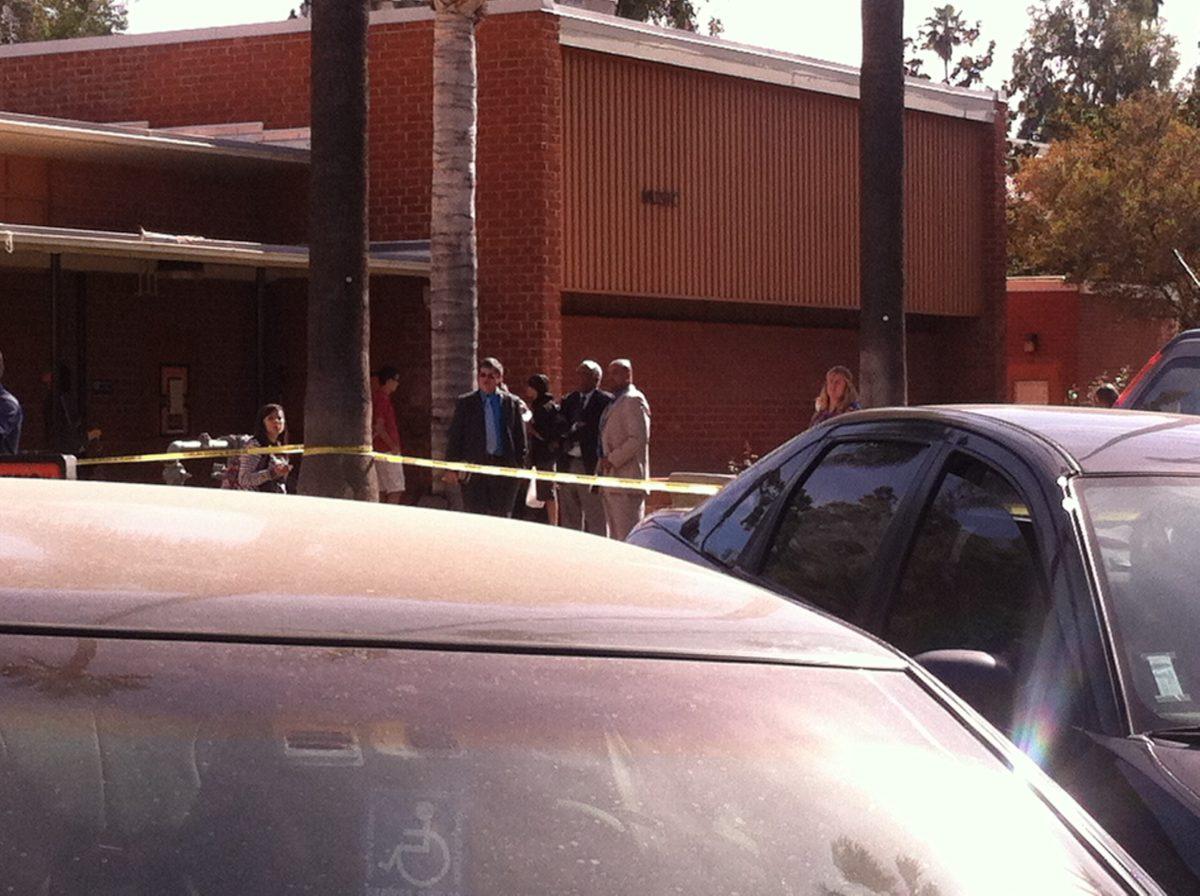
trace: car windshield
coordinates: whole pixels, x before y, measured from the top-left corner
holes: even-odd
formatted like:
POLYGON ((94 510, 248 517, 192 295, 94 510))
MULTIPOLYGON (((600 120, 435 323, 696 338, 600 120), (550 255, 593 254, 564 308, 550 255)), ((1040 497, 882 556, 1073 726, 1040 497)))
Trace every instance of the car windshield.
POLYGON ((1200 478, 1190 477, 1081 478, 1078 491, 1093 549, 1134 730, 1141 732, 1200 725, 1200 657, 1195 648, 1200 630, 1200 478))
POLYGON ((1186 357, 1167 362, 1147 388, 1128 407, 1141 410, 1200 415, 1200 358, 1186 357))
POLYGON ((707 662, 180 642, 0 636, 0 875, 16 892, 166 894, 531 894, 804 894, 845 892, 971 894, 1124 892, 1033 790, 905 672, 707 662))

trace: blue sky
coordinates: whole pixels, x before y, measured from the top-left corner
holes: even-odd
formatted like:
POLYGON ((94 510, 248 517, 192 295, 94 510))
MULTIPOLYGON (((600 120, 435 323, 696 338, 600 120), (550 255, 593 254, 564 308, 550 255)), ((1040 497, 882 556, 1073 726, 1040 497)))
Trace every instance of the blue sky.
MULTIPOLYGON (((709 0, 701 6, 703 16, 715 15, 724 21, 726 39, 854 65, 860 57, 859 22, 860 3, 852 0, 830 3, 826 0, 709 0)), ((130 32, 147 32, 277 20, 285 18, 300 0, 206 0, 186 3, 179 0, 128 0, 130 32)), ((1027 25, 1026 0, 963 0, 957 4, 967 18, 981 20, 984 37, 997 40, 996 61, 988 85, 996 88, 1007 75, 1012 51, 1019 44, 1027 25)), ((1200 38, 1200 3, 1195 0, 1166 0, 1162 8, 1168 30, 1178 38, 1183 63, 1181 71, 1195 67, 1200 57, 1196 45, 1200 38)), ((906 33, 913 33, 920 21, 932 11, 934 0, 920 3, 906 2, 906 33)))

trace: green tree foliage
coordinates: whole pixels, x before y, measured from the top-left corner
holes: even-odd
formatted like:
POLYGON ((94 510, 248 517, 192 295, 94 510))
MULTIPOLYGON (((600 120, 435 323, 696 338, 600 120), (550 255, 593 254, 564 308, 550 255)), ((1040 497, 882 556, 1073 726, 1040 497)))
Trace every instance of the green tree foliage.
POLYGON ((1005 86, 1008 94, 1020 96, 1015 112, 1019 123, 1017 138, 1045 142, 1067 136, 1075 125, 1091 122, 1116 104, 1145 90, 1169 90, 1179 62, 1175 39, 1164 32, 1158 17, 1160 0, 1040 0, 1040 5, 1030 8, 1031 23, 1024 41, 1014 53, 1011 81, 1005 86))
POLYGON ((107 35, 124 30, 127 26, 127 10, 125 0, 0 0, 0 44, 107 35))
POLYGON ((1183 119, 1194 127, 1200 128, 1200 66, 1191 73, 1189 82, 1186 88, 1186 95, 1181 112, 1183 119))
POLYGON ((1200 291, 1190 281, 1172 253, 1177 249, 1194 264, 1200 257, 1200 131, 1186 120, 1181 96, 1170 92, 1144 94, 1114 106, 1100 126, 1079 126, 1065 139, 1054 142, 1044 154, 1026 162, 1016 177, 1009 210, 1011 256, 1018 271, 1061 274, 1117 298, 1132 315, 1173 319, 1186 328, 1200 325, 1200 291))
MULTIPOLYGON (((617 16, 693 32, 699 31, 699 16, 704 0, 618 0, 616 12, 617 16)), ((722 22, 714 17, 708 20, 708 32, 712 35, 719 35, 724 29, 722 22)))
MULTIPOLYGON (((982 82, 984 73, 994 62, 995 41, 990 41, 982 54, 973 51, 981 36, 981 22, 970 24, 955 6, 947 4, 934 9, 933 14, 925 19, 915 37, 905 38, 906 51, 911 53, 932 52, 943 65, 942 83, 963 87, 971 87, 982 82), (956 61, 954 56, 961 46, 972 51, 961 54, 956 61)), ((928 77, 923 71, 925 59, 915 54, 906 61, 906 69, 909 76, 928 77)))

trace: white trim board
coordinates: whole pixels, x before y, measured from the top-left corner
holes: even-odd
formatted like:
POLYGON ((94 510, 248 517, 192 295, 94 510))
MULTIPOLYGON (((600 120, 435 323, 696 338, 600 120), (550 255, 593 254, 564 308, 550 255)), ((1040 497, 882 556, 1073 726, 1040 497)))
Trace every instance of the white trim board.
POLYGON ((164 157, 235 160, 244 164, 308 166, 311 156, 307 150, 225 138, 78 121, 0 112, 0 149, 69 158, 98 153, 118 158, 125 156, 133 157, 153 153, 164 157))
MULTIPOLYGON (((277 269, 307 270, 309 263, 308 245, 276 245, 248 242, 221 240, 154 232, 129 233, 0 223, 0 267, 6 253, 65 253, 151 259, 164 258, 241 267, 257 267, 277 269)), ((406 252, 385 246, 369 251, 368 268, 372 274, 428 278, 430 264, 423 251, 406 252)))
MULTIPOLYGON (((856 99, 859 95, 859 70, 853 67, 735 43, 702 35, 657 27, 575 8, 556 7, 556 11, 561 20, 560 43, 564 46, 643 60, 856 99)), ((906 108, 983 122, 994 122, 1000 95, 993 91, 976 91, 910 78, 906 80, 906 108)))
MULTIPOLYGON (((0 59, 30 56, 46 55, 223 40, 263 36, 308 33, 311 27, 308 19, 298 18, 258 23, 172 31, 127 34, 14 44, 0 46, 0 59)), ((381 9, 370 14, 371 26, 433 19, 433 11, 427 8, 381 9)), ((556 7, 551 0, 491 0, 488 7, 489 15, 542 11, 553 13, 556 7)))
MULTIPOLYGON (((856 68, 732 42, 717 38, 639 23, 574 7, 557 5, 551 0, 490 0, 489 16, 534 12, 544 12, 559 17, 561 45, 857 99, 859 92, 859 73, 856 68)), ((144 34, 128 34, 47 42, 0 46, 0 59, 278 35, 308 33, 310 23, 306 18, 256 24, 144 34)), ((905 104, 908 108, 981 122, 994 122, 1000 93, 962 89, 911 78, 907 80, 905 104)), ((432 20, 432 10, 421 7, 383 10, 371 13, 372 26, 432 20)))

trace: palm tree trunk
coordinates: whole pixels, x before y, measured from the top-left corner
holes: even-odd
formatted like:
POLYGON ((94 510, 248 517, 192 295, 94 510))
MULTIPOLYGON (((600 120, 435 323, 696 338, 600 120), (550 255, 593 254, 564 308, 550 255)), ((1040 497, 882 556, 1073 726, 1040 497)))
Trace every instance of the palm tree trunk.
MULTIPOLYGON (((311 109, 310 268, 308 302, 308 356, 305 407, 305 443, 311 446, 358 446, 370 443, 369 342, 367 191, 367 64, 368 0, 315 0, 311 14, 311 109)), ((376 488, 369 458, 354 456, 307 456, 303 463, 299 490, 305 494, 373 501, 376 488)))
POLYGON ((865 407, 906 404, 907 398, 904 305, 904 125, 903 0, 862 0, 863 59, 862 63, 860 113, 861 244, 860 395, 865 407))
POLYGON ((445 457, 446 436, 458 395, 473 388, 478 340, 478 269, 476 247, 475 191, 476 179, 477 77, 475 30, 486 0, 435 0, 433 77, 434 89, 433 128, 433 165, 431 207, 431 442, 435 459, 445 457))

